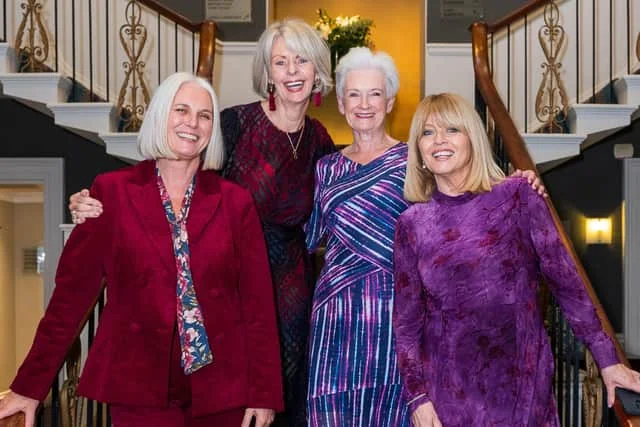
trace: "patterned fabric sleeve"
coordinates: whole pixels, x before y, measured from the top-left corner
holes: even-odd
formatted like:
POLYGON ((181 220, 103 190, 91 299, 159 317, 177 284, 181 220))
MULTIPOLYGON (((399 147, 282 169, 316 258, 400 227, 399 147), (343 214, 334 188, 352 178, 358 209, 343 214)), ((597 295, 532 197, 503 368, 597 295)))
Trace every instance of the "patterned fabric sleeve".
POLYGON ((321 203, 321 191, 323 184, 324 172, 327 162, 323 160, 316 162, 314 182, 314 197, 312 213, 308 221, 305 225, 306 241, 306 245, 309 252, 314 252, 321 243, 326 232, 321 203))
POLYGON ((620 363, 610 336, 604 331, 593 304, 579 275, 575 263, 563 245, 548 208, 542 197, 523 183, 520 188, 523 199, 528 203, 525 213, 529 218, 530 235, 537 253, 540 268, 548 282, 551 290, 573 330, 576 336, 586 343, 598 365, 602 369, 613 364, 620 363))
POLYGON ((410 217, 401 215, 396 226, 394 248, 395 299, 394 303, 393 322, 397 354, 403 385, 403 394, 411 413, 430 400, 427 391, 427 380, 424 376, 423 369, 423 358, 422 341, 426 307, 426 302, 418 268, 418 260, 415 248, 415 236, 411 231, 410 217))

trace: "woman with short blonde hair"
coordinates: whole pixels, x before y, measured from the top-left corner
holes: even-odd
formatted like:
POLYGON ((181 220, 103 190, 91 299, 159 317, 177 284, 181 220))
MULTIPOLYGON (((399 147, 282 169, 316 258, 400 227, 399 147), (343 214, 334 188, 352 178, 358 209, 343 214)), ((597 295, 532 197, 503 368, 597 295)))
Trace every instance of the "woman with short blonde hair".
POLYGON ((481 192, 490 190, 493 184, 498 183, 504 178, 504 174, 494 160, 493 153, 483 124, 477 113, 470 104, 459 95, 451 93, 442 93, 428 96, 420 103, 412 119, 408 143, 409 147, 407 173, 404 189, 405 198, 412 202, 423 202, 428 201, 435 186, 433 175, 426 166, 418 147, 419 142, 422 137, 426 120, 430 117, 434 118, 440 126, 445 128, 452 127, 459 129, 468 136, 472 147, 471 167, 468 175, 460 187, 460 191, 481 192))

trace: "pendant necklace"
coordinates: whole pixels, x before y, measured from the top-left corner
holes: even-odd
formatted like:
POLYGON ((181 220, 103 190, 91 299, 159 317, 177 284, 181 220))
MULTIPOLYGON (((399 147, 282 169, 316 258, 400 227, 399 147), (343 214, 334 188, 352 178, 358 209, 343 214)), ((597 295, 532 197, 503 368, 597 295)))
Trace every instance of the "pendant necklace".
POLYGON ((288 132, 285 132, 291 147, 294 160, 297 160, 298 156, 298 149, 304 132, 305 122, 304 120, 302 126, 300 130, 300 134, 295 145, 294 144, 288 132))

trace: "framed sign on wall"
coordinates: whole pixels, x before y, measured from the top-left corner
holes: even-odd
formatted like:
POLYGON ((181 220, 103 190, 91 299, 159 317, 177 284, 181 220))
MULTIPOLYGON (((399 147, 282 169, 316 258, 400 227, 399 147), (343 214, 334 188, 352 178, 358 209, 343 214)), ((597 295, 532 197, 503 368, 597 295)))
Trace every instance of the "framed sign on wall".
POLYGON ((205 0, 205 15, 207 19, 212 19, 218 22, 232 22, 247 23, 252 22, 252 0, 205 0))

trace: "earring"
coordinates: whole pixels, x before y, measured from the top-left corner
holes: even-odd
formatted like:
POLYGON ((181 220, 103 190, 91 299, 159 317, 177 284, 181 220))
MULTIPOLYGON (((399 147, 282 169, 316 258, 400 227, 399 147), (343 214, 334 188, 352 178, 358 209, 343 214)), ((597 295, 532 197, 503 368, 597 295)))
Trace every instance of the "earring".
POLYGON ((272 81, 268 81, 267 86, 269 109, 270 111, 274 111, 276 110, 275 97, 274 95, 275 91, 275 85, 272 81))
POLYGON ((427 168, 427 166, 425 162, 423 160, 421 167, 421 168, 426 170, 427 168))
POLYGON ((322 102, 322 96, 320 88, 320 81, 319 77, 316 76, 312 90, 313 94, 312 96, 313 102, 316 107, 320 107, 322 102))

